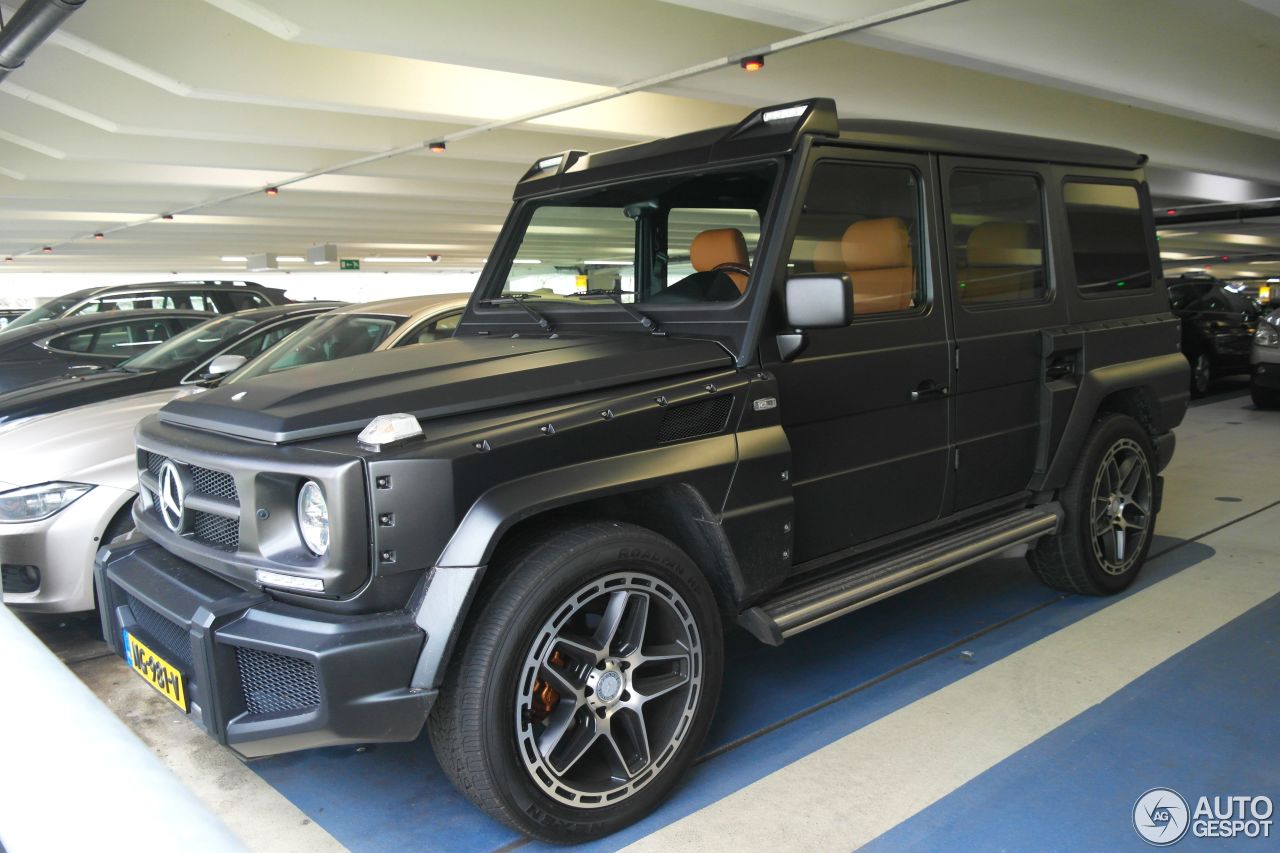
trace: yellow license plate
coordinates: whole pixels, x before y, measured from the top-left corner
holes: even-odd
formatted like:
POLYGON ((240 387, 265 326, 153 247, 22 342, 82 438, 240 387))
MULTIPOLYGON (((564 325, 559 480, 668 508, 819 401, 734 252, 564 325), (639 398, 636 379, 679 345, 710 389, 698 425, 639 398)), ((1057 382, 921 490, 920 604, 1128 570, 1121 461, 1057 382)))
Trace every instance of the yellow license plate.
POLYGON ((188 711, 188 703, 182 673, 155 653, 147 646, 127 631, 122 631, 125 653, 125 659, 134 670, 163 695, 184 711, 188 711))

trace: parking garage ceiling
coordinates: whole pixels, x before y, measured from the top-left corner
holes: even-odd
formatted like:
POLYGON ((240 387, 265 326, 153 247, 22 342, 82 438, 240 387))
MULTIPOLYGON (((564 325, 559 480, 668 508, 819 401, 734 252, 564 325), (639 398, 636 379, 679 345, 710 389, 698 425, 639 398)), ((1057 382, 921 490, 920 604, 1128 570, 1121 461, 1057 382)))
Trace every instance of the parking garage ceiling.
MULTIPOLYGON (((326 0, 88 0, 24 65, 0 82, 0 254, 14 257, 0 271, 243 271, 242 258, 264 253, 302 257, 310 246, 335 242, 343 258, 440 258, 434 269, 478 269, 508 208, 512 184, 536 158, 569 148, 599 150, 738 120, 756 106, 814 96, 834 97, 844 117, 884 117, 983 127, 1126 147, 1149 154, 1167 270, 1206 266, 1222 276, 1280 277, 1280 217, 1253 215, 1280 200, 1280 0, 968 0, 848 35, 769 55, 763 70, 748 74, 734 64, 608 100, 451 141, 442 155, 424 148, 287 184, 273 198, 264 189, 371 155, 456 136, 474 128, 608 93, 618 87, 829 26, 916 6, 899 0, 496 0, 466 4, 389 0, 363 4, 326 0), (1195 214, 1225 204, 1225 217, 1202 223, 1195 214)), ((372 260, 365 269, 419 267, 372 260)), ((4 0, 4 21, 16 12, 16 0, 4 0)))

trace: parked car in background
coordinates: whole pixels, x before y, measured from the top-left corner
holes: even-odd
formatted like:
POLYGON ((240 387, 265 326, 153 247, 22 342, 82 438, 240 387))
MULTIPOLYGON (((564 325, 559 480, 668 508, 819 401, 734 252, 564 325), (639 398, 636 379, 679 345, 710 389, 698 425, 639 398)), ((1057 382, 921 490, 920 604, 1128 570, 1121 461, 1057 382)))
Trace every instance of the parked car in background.
POLYGON ((0 309, 0 330, 3 330, 11 321, 27 312, 23 309, 0 309))
MULTIPOLYGON (((157 346, 114 367, 87 373, 66 374, 0 394, 0 424, 103 400, 116 399, 145 391, 193 383, 232 372, 317 316, 342 305, 337 302, 313 302, 281 305, 243 311, 208 319, 157 346)), ((4 462, 0 459, 0 480, 4 479, 4 462)))
POLYGON ((9 327, 21 327, 49 320, 86 314, 117 311, 170 309, 203 311, 210 313, 227 313, 289 302, 282 290, 244 281, 187 281, 116 285, 85 289, 58 297, 22 314, 10 322, 9 327))
POLYGON ((102 314, 92 313, 17 327, 13 324, 0 332, 0 394, 68 373, 84 373, 116 366, 209 319, 209 314, 197 311, 153 311, 149 310, 102 314))
MULTIPOLYGON (((92 580, 94 553, 99 546, 132 529, 131 509, 138 487, 133 430, 139 420, 159 409, 176 396, 202 393, 206 385, 190 385, 179 389, 167 388, 105 400, 0 425, 0 562, 3 566, 3 600, 8 607, 46 612, 72 612, 94 607, 92 580)), ((341 309, 346 321, 334 324, 325 316, 315 317, 259 359, 273 367, 271 374, 302 364, 299 355, 332 360, 362 354, 360 347, 332 347, 348 330, 362 329, 364 343, 373 340, 366 331, 383 321, 394 320, 397 333, 382 336, 380 346, 386 348, 422 343, 449 336, 467 297, 453 295, 393 300, 397 308, 380 302, 341 309)), ((207 385, 238 380, 258 363, 253 360, 239 372, 207 381, 207 385)), ((217 320, 191 331, 200 332, 215 328, 217 320)), ((256 311, 234 315, 238 317, 263 313, 256 311)), ((200 530, 209 533, 207 517, 200 530)))
POLYGON ((333 311, 280 344, 262 358, 229 377, 228 383, 236 383, 298 366, 443 339, 452 336, 470 296, 466 294, 435 295, 404 297, 381 301, 352 305, 333 311))
POLYGON ((1259 323, 1252 342, 1250 359, 1251 365, 1250 390, 1253 402, 1258 408, 1280 408, 1280 309, 1270 313, 1259 323))
POLYGON ((1227 375, 1248 373, 1251 346, 1260 314, 1257 303, 1243 294, 1241 289, 1204 274, 1189 274, 1167 281, 1171 310, 1181 319, 1182 351, 1191 365, 1191 392, 1196 395, 1204 395, 1216 378, 1227 375))

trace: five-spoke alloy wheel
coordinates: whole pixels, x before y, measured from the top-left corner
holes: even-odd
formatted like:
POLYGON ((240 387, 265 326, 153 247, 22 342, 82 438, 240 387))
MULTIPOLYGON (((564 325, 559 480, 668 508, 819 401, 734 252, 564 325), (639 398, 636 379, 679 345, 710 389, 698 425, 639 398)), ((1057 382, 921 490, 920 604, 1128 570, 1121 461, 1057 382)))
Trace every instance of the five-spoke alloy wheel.
POLYGON ((1033 570, 1044 583, 1062 591, 1094 595, 1115 594, 1134 581, 1152 541, 1158 505, 1155 457, 1147 431, 1133 418, 1117 412, 1100 415, 1088 436, 1065 487, 1058 492, 1064 515, 1059 532, 1041 539, 1028 555, 1033 570))
POLYGON ((615 522, 590 522, 547 532, 502 554, 472 614, 429 721, 431 741, 442 766, 457 787, 488 813, 528 835, 555 842, 579 842, 610 833, 640 818, 668 795, 693 760, 709 726, 719 692, 722 664, 722 639, 718 608, 707 582, 690 558, 670 541, 646 529, 615 522))

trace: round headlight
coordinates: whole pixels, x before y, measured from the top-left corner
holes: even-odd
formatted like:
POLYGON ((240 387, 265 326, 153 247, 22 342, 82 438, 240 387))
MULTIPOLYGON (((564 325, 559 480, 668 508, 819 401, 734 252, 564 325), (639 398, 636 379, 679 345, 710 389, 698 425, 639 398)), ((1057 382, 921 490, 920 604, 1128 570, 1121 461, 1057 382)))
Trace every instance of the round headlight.
POLYGON ((313 481, 308 480, 302 487, 299 494, 297 512, 299 529, 304 543, 316 555, 321 556, 326 553, 330 543, 328 508, 319 485, 313 481))

